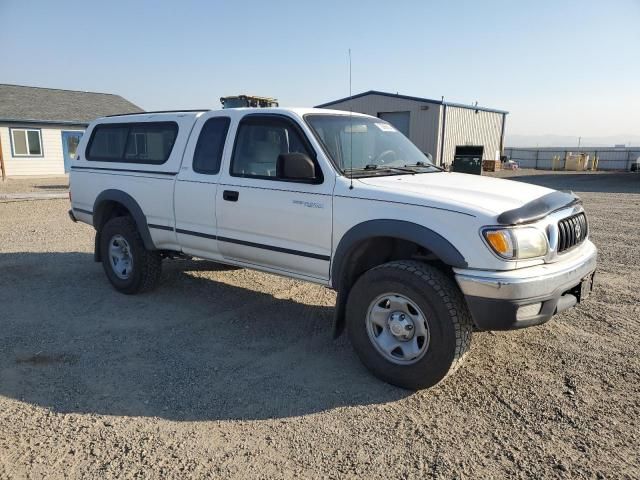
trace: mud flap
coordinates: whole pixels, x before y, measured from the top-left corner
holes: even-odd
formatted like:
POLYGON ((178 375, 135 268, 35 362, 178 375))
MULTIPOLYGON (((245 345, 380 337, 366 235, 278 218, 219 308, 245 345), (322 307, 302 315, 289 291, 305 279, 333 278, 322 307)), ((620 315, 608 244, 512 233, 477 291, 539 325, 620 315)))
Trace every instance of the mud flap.
POLYGON ((346 293, 344 288, 343 290, 338 291, 334 313, 333 330, 333 338, 336 339, 342 334, 345 328, 346 322, 346 309, 348 294, 348 290, 346 293))
POLYGON ((94 262, 99 263, 102 261, 101 255, 100 252, 100 234, 98 230, 96 230, 96 232, 94 242, 94 262))

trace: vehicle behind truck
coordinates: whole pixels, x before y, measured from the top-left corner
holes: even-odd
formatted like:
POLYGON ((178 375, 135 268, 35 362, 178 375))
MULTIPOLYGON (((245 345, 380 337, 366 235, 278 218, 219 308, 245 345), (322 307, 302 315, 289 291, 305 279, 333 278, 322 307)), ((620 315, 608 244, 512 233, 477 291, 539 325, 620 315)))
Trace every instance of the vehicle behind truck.
POLYGON ((375 117, 326 109, 233 108, 221 110, 155 112, 100 118, 89 125, 70 168, 71 219, 92 225, 95 230, 95 261, 100 262, 110 283, 118 291, 128 295, 151 291, 158 285, 163 261, 181 257, 196 257, 325 285, 337 291, 333 330, 335 337, 346 331, 361 361, 379 378, 404 388, 419 389, 437 384, 460 365, 470 347, 473 330, 507 330, 539 325, 586 299, 592 289, 597 252, 589 237, 589 222, 579 198, 572 194, 513 181, 443 171, 389 123, 375 117))

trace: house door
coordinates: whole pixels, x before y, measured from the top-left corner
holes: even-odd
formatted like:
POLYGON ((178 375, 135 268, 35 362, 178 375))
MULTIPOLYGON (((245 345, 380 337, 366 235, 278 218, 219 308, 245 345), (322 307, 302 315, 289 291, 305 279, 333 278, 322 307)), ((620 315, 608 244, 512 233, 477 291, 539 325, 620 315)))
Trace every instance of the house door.
POLYGON ((82 131, 62 131, 62 144, 63 148, 64 168, 65 173, 69 172, 70 166, 71 161, 75 159, 78 145, 82 136, 84 132, 82 131))

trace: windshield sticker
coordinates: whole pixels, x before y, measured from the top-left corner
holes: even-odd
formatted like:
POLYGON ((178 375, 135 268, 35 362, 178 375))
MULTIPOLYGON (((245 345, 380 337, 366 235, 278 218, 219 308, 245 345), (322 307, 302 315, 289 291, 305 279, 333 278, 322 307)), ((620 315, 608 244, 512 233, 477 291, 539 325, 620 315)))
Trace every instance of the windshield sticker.
POLYGON ((396 130, 393 126, 387 123, 375 123, 376 126, 381 130, 387 132, 395 132, 396 130))
POLYGON ((349 134, 350 133, 367 133, 367 126, 362 124, 354 124, 352 125, 347 125, 345 128, 345 133, 349 134))

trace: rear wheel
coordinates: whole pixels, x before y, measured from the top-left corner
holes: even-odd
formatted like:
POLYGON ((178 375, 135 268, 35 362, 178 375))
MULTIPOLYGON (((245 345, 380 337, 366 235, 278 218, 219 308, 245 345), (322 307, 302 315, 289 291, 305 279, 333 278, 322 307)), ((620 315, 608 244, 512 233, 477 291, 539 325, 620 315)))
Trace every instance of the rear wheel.
POLYGON ((368 271, 359 278, 350 292, 347 307, 347 326, 350 339, 361 360, 376 376, 392 384, 413 390, 431 387, 438 383, 459 366, 471 343, 472 321, 463 296, 453 281, 438 269, 418 261, 398 261, 385 264, 368 271))
POLYGON ((100 236, 101 242, 100 248, 103 267, 109 280, 116 290, 126 294, 133 294, 151 290, 156 286, 159 280, 161 271, 161 256, 156 252, 147 250, 138 231, 135 223, 131 217, 125 216, 114 218, 108 221, 103 228, 100 236))

